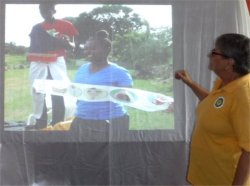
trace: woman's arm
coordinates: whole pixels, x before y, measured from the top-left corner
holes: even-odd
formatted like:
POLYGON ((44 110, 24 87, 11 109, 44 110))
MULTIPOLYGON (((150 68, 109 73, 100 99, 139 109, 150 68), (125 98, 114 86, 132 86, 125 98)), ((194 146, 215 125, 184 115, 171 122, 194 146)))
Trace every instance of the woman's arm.
POLYGON ((188 73, 184 70, 180 70, 175 73, 175 78, 181 80, 187 85, 191 88, 195 95, 198 97, 200 101, 202 100, 206 97, 207 97, 209 93, 208 90, 207 90, 199 85, 195 82, 192 79, 188 73))
POLYGON ((234 179, 232 185, 235 186, 244 185, 245 181, 246 182, 248 175, 249 177, 250 171, 250 152, 244 151, 244 149, 240 157, 237 167, 234 179))

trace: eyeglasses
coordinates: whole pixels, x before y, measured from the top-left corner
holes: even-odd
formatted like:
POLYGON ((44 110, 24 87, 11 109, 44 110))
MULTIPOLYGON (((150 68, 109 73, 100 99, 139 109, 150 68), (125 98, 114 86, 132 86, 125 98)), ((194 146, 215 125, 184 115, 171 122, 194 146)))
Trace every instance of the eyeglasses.
POLYGON ((225 58, 231 58, 229 56, 222 53, 216 52, 214 49, 212 50, 211 51, 208 55, 208 57, 215 56, 216 55, 221 56, 225 58))

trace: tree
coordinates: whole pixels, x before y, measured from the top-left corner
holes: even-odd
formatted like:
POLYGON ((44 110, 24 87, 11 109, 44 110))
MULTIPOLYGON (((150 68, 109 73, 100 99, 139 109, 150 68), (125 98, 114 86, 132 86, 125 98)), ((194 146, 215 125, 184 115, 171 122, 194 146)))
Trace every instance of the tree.
POLYGON ((110 33, 113 41, 113 49, 109 59, 129 69, 135 69, 141 78, 152 78, 155 73, 153 69, 157 69, 156 77, 160 69, 163 69, 161 74, 163 74, 165 69, 172 66, 172 29, 167 27, 163 28, 150 28, 150 24, 133 11, 131 8, 121 5, 104 5, 101 7, 95 8, 89 13, 82 13, 76 18, 72 18, 70 21, 74 23, 78 30, 80 35, 78 41, 79 43, 83 43, 98 30, 105 29, 110 33))
POLYGON ((10 43, 6 43, 5 46, 5 53, 8 54, 22 55, 26 53, 27 52, 27 48, 23 46, 17 46, 15 43, 11 42, 10 43))
POLYGON ((138 76, 145 78, 151 78, 154 74, 152 68, 158 66, 167 67, 172 65, 172 28, 162 28, 160 29, 151 29, 150 33, 144 32, 131 32, 126 34, 122 36, 117 36, 113 44, 114 45, 112 53, 112 58, 120 62, 124 66, 128 68, 136 69, 138 72, 138 76))
POLYGON ((79 32, 79 43, 83 43, 98 30, 104 29, 108 31, 111 35, 111 38, 115 38, 116 35, 123 35, 130 32, 141 30, 142 28, 147 26, 147 22, 140 18, 139 15, 133 12, 133 9, 130 8, 122 5, 102 5, 104 6, 93 9, 90 13, 84 13, 80 14, 78 18, 75 21, 75 25, 79 32))

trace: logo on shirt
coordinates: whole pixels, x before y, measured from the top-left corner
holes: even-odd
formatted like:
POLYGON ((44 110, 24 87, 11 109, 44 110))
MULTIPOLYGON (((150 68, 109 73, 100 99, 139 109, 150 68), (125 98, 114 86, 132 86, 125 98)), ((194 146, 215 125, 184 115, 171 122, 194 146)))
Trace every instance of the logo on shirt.
POLYGON ((215 108, 221 108, 224 104, 224 97, 220 97, 218 98, 217 98, 214 104, 215 108))

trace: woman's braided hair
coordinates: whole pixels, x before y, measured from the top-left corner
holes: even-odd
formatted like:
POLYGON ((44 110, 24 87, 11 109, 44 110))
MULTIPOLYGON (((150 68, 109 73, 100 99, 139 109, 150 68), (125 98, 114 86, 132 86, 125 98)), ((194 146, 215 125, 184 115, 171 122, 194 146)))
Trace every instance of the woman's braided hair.
POLYGON ((94 41, 95 39, 98 43, 99 44, 103 47, 103 49, 107 50, 107 54, 108 53, 111 51, 112 43, 110 39, 109 38, 109 33, 105 30, 100 30, 96 32, 94 37, 94 41))

